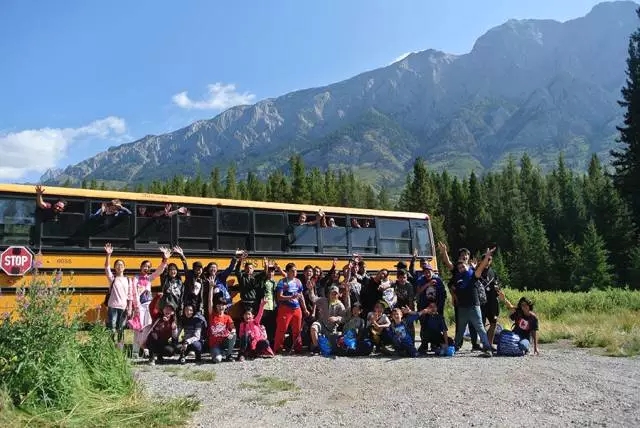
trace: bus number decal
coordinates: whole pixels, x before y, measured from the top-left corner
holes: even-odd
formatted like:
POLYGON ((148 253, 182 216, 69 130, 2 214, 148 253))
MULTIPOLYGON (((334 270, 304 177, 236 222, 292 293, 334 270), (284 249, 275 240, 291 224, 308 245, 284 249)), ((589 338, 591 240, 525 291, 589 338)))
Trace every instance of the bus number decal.
POLYGON ((70 258, 60 258, 56 259, 56 264, 60 265, 61 264, 72 264, 72 259, 70 258))

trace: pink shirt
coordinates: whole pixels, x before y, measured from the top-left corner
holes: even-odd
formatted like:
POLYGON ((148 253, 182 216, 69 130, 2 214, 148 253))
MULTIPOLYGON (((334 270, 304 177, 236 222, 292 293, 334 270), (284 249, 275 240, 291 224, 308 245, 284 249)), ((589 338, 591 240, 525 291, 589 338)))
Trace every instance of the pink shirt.
POLYGON ((250 335, 252 340, 250 347, 250 349, 255 349, 258 341, 263 340, 267 340, 266 330, 261 324, 261 320, 265 303, 264 299, 260 305, 259 310, 257 314, 252 321, 253 322, 248 323, 243 321, 240 326, 240 337, 244 337, 246 335, 250 335))
POLYGON ((108 281, 108 285, 111 287, 110 296, 108 302, 108 307, 119 309, 126 309, 128 301, 133 301, 133 287, 130 279, 124 276, 115 277, 111 271, 110 267, 106 267, 105 270, 108 281))
POLYGON ((151 286, 152 282, 162 274, 167 266, 167 262, 162 262, 158 268, 150 275, 145 275, 141 274, 134 276, 133 281, 134 299, 134 304, 139 307, 140 304, 140 295, 145 291, 151 291, 151 286))

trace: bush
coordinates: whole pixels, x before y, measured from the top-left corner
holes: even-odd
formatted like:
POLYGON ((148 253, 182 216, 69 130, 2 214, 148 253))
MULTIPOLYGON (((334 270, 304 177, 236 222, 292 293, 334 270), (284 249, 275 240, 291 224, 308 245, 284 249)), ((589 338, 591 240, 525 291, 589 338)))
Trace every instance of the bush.
POLYGON ((122 421, 145 421, 146 425, 154 425, 156 421, 162 421, 161 425, 170 425, 183 422, 184 418, 199 404, 191 398, 159 404, 148 401, 134 380, 130 364, 122 352, 115 347, 108 331, 101 325, 92 326, 88 334, 80 331, 80 316, 71 316, 69 310, 71 291, 60 289, 56 280, 49 282, 42 277, 35 277, 29 287, 18 290, 16 312, 5 315, 0 323, 0 425, 25 420, 31 425, 119 426, 122 421))

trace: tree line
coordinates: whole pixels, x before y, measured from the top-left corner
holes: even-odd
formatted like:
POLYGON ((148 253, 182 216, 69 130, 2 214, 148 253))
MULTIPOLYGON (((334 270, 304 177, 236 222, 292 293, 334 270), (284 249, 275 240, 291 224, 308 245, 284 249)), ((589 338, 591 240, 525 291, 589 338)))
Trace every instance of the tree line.
MULTIPOLYGON (((504 283, 516 288, 527 289, 586 291, 590 289, 627 286, 640 288, 640 248, 631 212, 597 157, 592 157, 587 174, 576 173, 567 167, 561 154, 554 169, 545 175, 526 154, 518 161, 511 157, 502 170, 478 176, 474 173, 462 178, 429 170, 425 161, 419 158, 415 162, 402 190, 395 193, 384 187, 377 190, 357 178, 353 172, 306 168, 300 156, 291 156, 288 172, 274 171, 263 180, 253 171, 239 181, 236 166, 232 164, 224 173, 215 167, 207 178, 175 176, 167 181, 156 181, 130 189, 139 192, 307 204, 423 212, 430 214, 436 241, 447 242, 453 253, 462 246, 477 251, 496 244, 499 249, 493 261, 504 283)), ((82 187, 99 188, 94 180, 82 187)))

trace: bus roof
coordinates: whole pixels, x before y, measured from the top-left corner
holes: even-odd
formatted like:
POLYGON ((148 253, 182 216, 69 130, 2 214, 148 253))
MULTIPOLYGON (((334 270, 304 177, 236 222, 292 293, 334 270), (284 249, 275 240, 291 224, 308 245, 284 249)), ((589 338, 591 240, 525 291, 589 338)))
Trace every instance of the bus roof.
MULTIPOLYGON (((45 198, 63 197, 68 198, 87 198, 97 200, 105 200, 117 199, 140 202, 155 203, 168 203, 184 205, 203 205, 236 208, 246 208, 303 212, 312 214, 321 209, 329 216, 333 214, 346 214, 359 216, 408 218, 417 219, 429 219, 428 215, 424 213, 379 210, 300 204, 239 200, 185 196, 103 190, 95 190, 75 188, 45 186, 45 198)), ((31 185, 5 184, 0 184, 0 194, 9 193, 35 195, 35 186, 31 185)))

